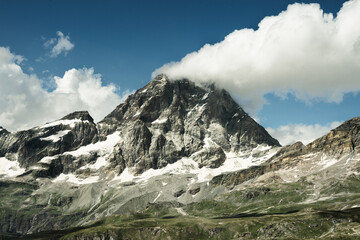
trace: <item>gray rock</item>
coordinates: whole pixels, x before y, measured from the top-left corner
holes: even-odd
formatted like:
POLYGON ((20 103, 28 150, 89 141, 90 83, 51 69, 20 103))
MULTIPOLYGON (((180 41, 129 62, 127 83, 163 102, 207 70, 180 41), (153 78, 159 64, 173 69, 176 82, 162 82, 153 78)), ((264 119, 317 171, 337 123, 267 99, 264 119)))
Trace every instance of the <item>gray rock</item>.
POLYGON ((9 134, 9 132, 7 130, 0 126, 0 138, 5 135, 9 134))
POLYGON ((91 117, 87 112, 77 112, 70 114, 60 120, 72 120, 77 119, 82 120, 75 122, 73 126, 60 123, 56 124, 45 125, 44 127, 37 127, 27 130, 7 134, 0 137, 0 157, 11 154, 16 155, 21 167, 28 168, 38 163, 38 161, 47 156, 53 156, 61 154, 67 151, 73 151, 80 147, 98 141, 98 134, 96 126, 91 117), (66 131, 64 136, 62 136, 56 141, 51 140, 51 137, 62 131, 66 131))
POLYGON ((306 152, 311 152, 322 151, 328 154, 332 155, 339 156, 346 153, 355 152, 360 152, 360 117, 356 117, 346 121, 338 127, 330 131, 331 132, 307 145, 304 150, 306 152))

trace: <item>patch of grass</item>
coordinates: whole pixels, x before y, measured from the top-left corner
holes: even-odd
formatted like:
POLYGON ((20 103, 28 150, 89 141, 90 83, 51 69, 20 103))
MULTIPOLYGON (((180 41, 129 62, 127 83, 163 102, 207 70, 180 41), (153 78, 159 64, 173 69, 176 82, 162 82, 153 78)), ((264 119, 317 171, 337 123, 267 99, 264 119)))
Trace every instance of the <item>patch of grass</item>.
POLYGON ((358 236, 355 231, 350 231, 350 228, 359 227, 359 224, 355 222, 346 222, 347 218, 337 222, 337 230, 333 233, 333 224, 330 218, 315 211, 304 211, 302 212, 292 213, 280 215, 272 215, 272 214, 260 216, 219 219, 214 219, 199 217, 181 217, 169 219, 153 218, 137 219, 132 216, 114 216, 104 219, 93 226, 72 232, 64 234, 61 239, 75 239, 79 237, 85 238, 102 237, 112 237, 115 239, 129 238, 130 239, 230 239, 316 239, 326 235, 326 239, 356 239, 358 236))

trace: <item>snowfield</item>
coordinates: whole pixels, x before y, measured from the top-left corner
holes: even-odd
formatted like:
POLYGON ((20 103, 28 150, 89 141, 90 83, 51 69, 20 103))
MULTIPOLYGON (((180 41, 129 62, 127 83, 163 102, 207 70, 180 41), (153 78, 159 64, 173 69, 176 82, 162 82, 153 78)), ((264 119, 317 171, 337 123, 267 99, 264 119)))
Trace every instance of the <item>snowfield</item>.
POLYGON ((58 142, 60 140, 62 140, 60 139, 71 131, 69 130, 63 130, 65 131, 60 131, 53 135, 49 136, 45 138, 44 138, 39 139, 43 141, 47 141, 58 142))
POLYGON ((169 164, 165 167, 160 169, 150 169, 139 175, 135 175, 132 173, 132 169, 127 168, 118 176, 113 179, 113 181, 127 182, 131 181, 140 182, 147 182, 150 178, 162 175, 169 174, 192 174, 196 175, 197 183, 209 181, 215 176, 219 175, 226 172, 231 172, 236 171, 258 165, 264 162, 273 156, 278 150, 277 148, 270 149, 270 151, 268 146, 259 146, 253 150, 253 154, 260 151, 268 150, 262 157, 254 157, 251 155, 238 153, 238 154, 231 152, 226 153, 227 158, 223 164, 218 168, 210 168, 204 167, 200 168, 197 162, 190 158, 183 158, 173 164, 169 164))
POLYGON ((1 177, 1 176, 10 177, 15 177, 25 172, 25 169, 20 167, 19 162, 15 161, 11 161, 7 159, 4 157, 0 157, 0 179, 1 177))

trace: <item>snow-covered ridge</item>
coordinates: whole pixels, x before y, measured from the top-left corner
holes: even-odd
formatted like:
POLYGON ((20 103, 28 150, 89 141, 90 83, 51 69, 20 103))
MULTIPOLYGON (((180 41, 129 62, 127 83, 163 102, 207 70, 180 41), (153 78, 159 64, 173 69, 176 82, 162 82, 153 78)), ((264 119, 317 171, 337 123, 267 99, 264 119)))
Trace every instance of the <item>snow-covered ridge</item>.
POLYGON ((60 120, 45 124, 45 125, 38 127, 41 128, 47 128, 60 125, 68 125, 72 128, 75 127, 75 124, 78 123, 82 122, 87 123, 91 123, 87 120, 75 119, 70 119, 72 120, 65 119, 67 120, 60 120))

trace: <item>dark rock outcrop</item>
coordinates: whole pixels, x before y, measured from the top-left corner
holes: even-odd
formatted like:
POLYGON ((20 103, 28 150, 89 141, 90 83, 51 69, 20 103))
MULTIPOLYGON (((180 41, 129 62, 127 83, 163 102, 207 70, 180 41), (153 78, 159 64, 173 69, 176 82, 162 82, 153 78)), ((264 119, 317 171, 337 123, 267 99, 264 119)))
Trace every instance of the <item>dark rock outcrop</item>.
POLYGON ((0 138, 5 135, 6 135, 10 133, 5 129, 0 126, 0 138))

